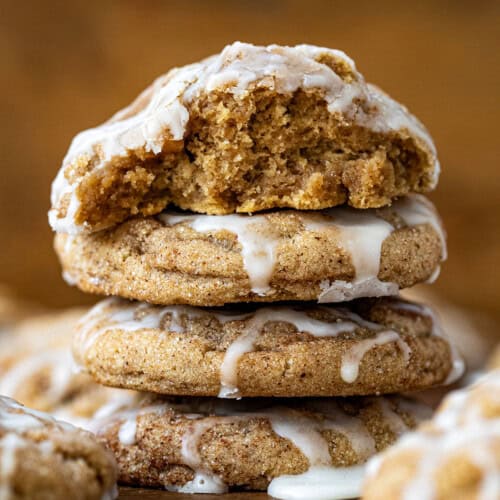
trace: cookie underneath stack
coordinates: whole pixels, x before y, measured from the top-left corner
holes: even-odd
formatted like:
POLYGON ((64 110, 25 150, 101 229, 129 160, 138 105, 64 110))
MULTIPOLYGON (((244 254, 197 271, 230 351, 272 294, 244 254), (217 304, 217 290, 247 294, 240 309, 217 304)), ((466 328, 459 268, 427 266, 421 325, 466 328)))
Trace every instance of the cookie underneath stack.
POLYGON ((440 172, 434 146, 425 128, 404 107, 367 82, 342 52, 310 46, 264 47, 235 43, 216 56, 162 75, 129 106, 100 127, 80 133, 74 140, 53 185, 50 223, 57 232, 55 246, 67 281, 87 292, 119 296, 100 303, 80 321, 72 348, 78 364, 100 384, 159 394, 92 423, 97 434, 117 456, 120 482, 179 491, 219 493, 233 487, 268 491, 281 499, 314 483, 334 499, 359 495, 364 463, 427 415, 422 406, 390 393, 408 392, 454 381, 463 373, 463 362, 442 333, 430 309, 395 297, 400 289, 435 279, 446 254, 444 231, 433 205, 420 194, 434 189, 440 172))

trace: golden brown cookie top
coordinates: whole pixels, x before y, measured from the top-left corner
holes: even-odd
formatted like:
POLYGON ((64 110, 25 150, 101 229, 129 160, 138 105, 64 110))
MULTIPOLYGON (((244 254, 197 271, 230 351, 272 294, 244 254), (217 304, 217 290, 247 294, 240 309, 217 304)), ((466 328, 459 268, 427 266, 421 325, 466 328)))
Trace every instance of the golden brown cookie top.
POLYGON ((82 132, 75 137, 53 185, 51 210, 49 216, 52 227, 59 232, 95 231, 115 224, 134 214, 149 215, 160 212, 170 201, 186 209, 209 213, 251 212, 278 207, 314 209, 338 205, 346 201, 359 208, 387 205, 396 196, 412 192, 425 192, 435 187, 440 172, 433 141, 423 126, 408 110, 374 86, 367 84, 350 59, 340 51, 308 45, 285 47, 274 45, 265 47, 237 42, 226 47, 221 53, 194 64, 174 69, 160 77, 131 104, 99 127, 82 132))
POLYGON ((434 418, 420 427, 416 432, 406 435, 392 447, 371 462, 363 496, 366 500, 385 499, 430 499, 443 500, 451 498, 499 498, 500 492, 499 472, 500 468, 500 371, 496 370, 484 376, 471 386, 451 393, 445 398, 434 418))
POLYGON ((116 466, 112 456, 95 438, 92 434, 55 419, 46 414, 24 407, 12 399, 0 396, 0 456, 2 456, 0 474, 0 497, 8 499, 48 498, 61 499, 75 497, 92 499, 113 498, 117 495, 116 484, 116 466))

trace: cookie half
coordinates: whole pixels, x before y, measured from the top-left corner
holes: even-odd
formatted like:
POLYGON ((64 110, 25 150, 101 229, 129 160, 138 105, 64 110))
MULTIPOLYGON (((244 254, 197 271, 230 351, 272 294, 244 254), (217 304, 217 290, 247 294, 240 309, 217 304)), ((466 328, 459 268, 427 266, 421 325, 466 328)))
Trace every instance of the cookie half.
POLYGON ((397 299, 359 300, 342 307, 306 305, 267 307, 249 306, 245 308, 212 310, 182 306, 161 307, 113 298, 99 303, 81 321, 76 330, 73 346, 74 359, 98 382, 107 385, 173 395, 236 397, 277 396, 281 397, 366 395, 416 390, 455 380, 463 371, 463 362, 443 335, 429 308, 397 299))
POLYGON ((111 499, 117 497, 116 480, 116 465, 112 455, 89 433, 54 419, 45 414, 23 407, 12 399, 0 396, 0 495, 2 499, 22 499, 45 498, 64 500, 70 498, 101 499, 111 499))
POLYGON ((182 492, 222 493, 233 487, 263 491, 268 487, 273 496, 278 497, 290 481, 306 481, 313 473, 323 477, 318 480, 327 481, 332 495, 340 485, 334 480, 346 474, 350 479, 350 488, 358 497, 363 463, 371 456, 387 446, 429 414, 428 408, 405 398, 373 398, 289 400, 277 404, 271 400, 225 401, 209 398, 159 399, 141 407, 132 408, 95 423, 98 436, 115 454, 119 469, 119 481, 123 484, 161 488, 182 492))
POLYGON ((109 227, 137 214, 148 215, 159 213, 170 203, 182 208, 208 214, 249 213, 274 208, 321 209, 347 203, 357 208, 388 206, 395 197, 413 192, 426 193, 435 187, 440 170, 432 139, 419 121, 377 87, 367 84, 350 59, 340 51, 306 45, 291 47, 270 46, 265 47, 234 43, 217 55, 191 65, 175 69, 160 77, 131 104, 99 127, 82 132, 75 137, 53 184, 49 219, 53 228, 60 232, 94 231, 109 227))
POLYGON ((56 235, 55 247, 62 264, 65 279, 87 292, 118 296, 160 304, 185 304, 201 306, 218 306, 226 303, 295 300, 317 300, 321 302, 339 302, 360 297, 395 295, 399 289, 437 278, 441 261, 446 257, 446 241, 441 222, 432 204, 422 196, 416 195, 395 202, 391 207, 378 210, 357 210, 339 207, 323 212, 282 211, 252 216, 238 215, 218 216, 194 215, 165 212, 156 217, 133 219, 113 229, 94 234, 56 235))
POLYGON ((487 375, 468 388, 453 392, 446 397, 439 410, 431 422, 422 426, 417 431, 406 436, 369 464, 368 478, 364 487, 363 498, 367 500, 426 499, 447 500, 452 498, 469 499, 481 498, 488 499, 500 499, 500 371, 496 370, 487 375))

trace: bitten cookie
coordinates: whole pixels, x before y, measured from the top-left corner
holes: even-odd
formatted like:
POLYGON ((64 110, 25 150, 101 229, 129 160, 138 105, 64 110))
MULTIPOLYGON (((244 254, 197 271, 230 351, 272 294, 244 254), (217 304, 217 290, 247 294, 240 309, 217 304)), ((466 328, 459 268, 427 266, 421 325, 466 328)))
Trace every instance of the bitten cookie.
POLYGON ((292 474, 292 481, 305 481, 312 475, 318 475, 316 486, 323 480, 332 494, 329 498, 345 498, 332 495, 339 487, 338 480, 343 475, 348 475, 350 491, 359 494, 362 465, 370 456, 386 447, 430 413, 427 407, 403 398, 374 398, 285 400, 278 404, 270 400, 223 401, 210 398, 174 398, 153 400, 149 405, 132 408, 112 416, 99 424, 98 436, 115 454, 119 469, 119 482, 130 485, 154 487, 183 492, 222 493, 232 487, 264 491, 269 485, 269 490, 274 496, 288 486, 292 474))
POLYGON ((369 465, 369 473, 364 489, 363 498, 367 500, 394 500, 398 499, 441 500, 457 499, 466 500, 500 498, 500 371, 496 370, 485 376, 468 388, 453 392, 446 397, 438 412, 430 423, 424 425, 414 433, 408 434, 369 465))
POLYGON ((463 373, 463 362, 440 331, 439 326, 428 308, 396 299, 360 300, 343 307, 304 305, 265 307, 250 305, 245 308, 212 310, 182 306, 161 307, 113 298, 99 303, 81 321, 76 330, 73 346, 75 360, 100 383, 107 385, 173 395, 236 397, 277 396, 281 397, 366 395, 422 389, 457 379, 463 373))
POLYGON ((414 192, 427 192, 435 187, 440 172, 433 141, 421 123, 403 106, 394 101, 377 87, 367 84, 350 59, 340 51, 306 45, 293 47, 257 46, 237 42, 227 47, 219 54, 194 64, 173 70, 160 77, 131 104, 99 127, 82 132, 75 137, 53 184, 49 221, 56 231, 73 233, 107 228, 136 214, 149 215, 160 213, 170 202, 181 208, 209 214, 249 213, 272 208, 321 209, 347 203, 356 208, 378 207, 390 204, 395 197, 414 192))
POLYGON ((251 216, 241 215, 215 216, 184 214, 165 212, 155 217, 133 219, 113 229, 94 234, 56 235, 55 246, 63 267, 65 280, 88 292, 118 296, 160 304, 187 304, 201 306, 218 306, 226 303, 295 300, 317 300, 321 302, 339 302, 360 297, 394 295, 401 289, 437 277, 441 261, 446 257, 446 241, 441 222, 432 204, 422 196, 414 195, 396 202, 389 208, 365 211, 339 207, 323 212, 280 211, 251 216))
POLYGON ((0 394, 13 398, 31 408, 47 412, 56 417, 84 428, 88 428, 88 421, 97 414, 101 415, 134 401, 137 396, 131 391, 114 389, 97 385, 89 375, 75 372, 71 354, 71 341, 74 327, 86 310, 82 309, 72 309, 61 312, 39 315, 18 323, 0 338, 0 394))
POLYGON ((62 422, 55 420, 47 415, 24 407, 9 398, 0 396, 0 497, 6 500, 29 499, 58 499, 65 500, 69 498, 88 499, 111 499, 117 497, 116 480, 116 465, 112 455, 89 433, 62 422))

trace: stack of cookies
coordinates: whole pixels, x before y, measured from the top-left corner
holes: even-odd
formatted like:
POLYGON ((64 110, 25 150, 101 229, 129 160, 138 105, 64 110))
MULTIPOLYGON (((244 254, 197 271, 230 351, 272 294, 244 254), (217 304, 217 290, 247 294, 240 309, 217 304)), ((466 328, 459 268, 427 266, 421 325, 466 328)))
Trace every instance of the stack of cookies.
POLYGON ((231 487, 266 490, 278 498, 344 498, 359 495, 363 463, 429 414, 424 407, 404 397, 381 395, 417 391, 456 380, 463 372, 463 363, 442 333, 430 308, 398 299, 398 290, 435 279, 446 256, 445 233, 433 205, 420 194, 435 188, 440 170, 432 140, 418 120, 378 88, 368 84, 343 52, 306 45, 261 47, 235 42, 213 57, 162 75, 131 104, 102 125, 76 135, 53 185, 50 222, 56 233, 55 247, 67 282, 87 292, 113 296, 96 305, 78 324, 72 347, 76 362, 101 385, 147 392, 144 401, 93 425, 95 430, 117 456, 121 483, 188 492, 222 493, 231 487))

